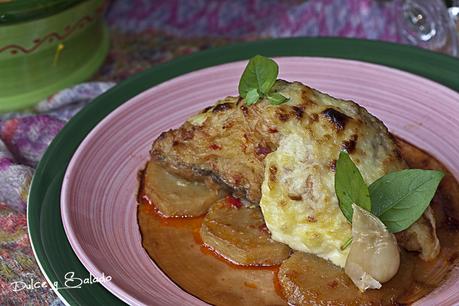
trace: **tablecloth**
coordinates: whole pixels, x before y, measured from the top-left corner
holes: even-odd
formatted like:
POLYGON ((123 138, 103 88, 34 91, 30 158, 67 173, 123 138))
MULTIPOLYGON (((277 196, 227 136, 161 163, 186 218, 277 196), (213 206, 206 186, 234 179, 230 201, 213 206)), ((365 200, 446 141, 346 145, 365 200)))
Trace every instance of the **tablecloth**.
POLYGON ((396 21, 395 3, 391 1, 351 0, 311 0, 307 1, 291 0, 282 1, 276 0, 180 0, 130 1, 119 0, 110 2, 106 15, 111 37, 111 48, 105 62, 91 82, 78 85, 60 92, 39 103, 32 111, 0 115, 0 305, 60 305, 61 301, 49 287, 14 292, 12 284, 16 281, 45 281, 33 256, 27 233, 26 215, 28 190, 34 170, 42 155, 53 138, 71 117, 94 98, 118 82, 151 66, 197 51, 239 41, 246 41, 274 37, 309 36, 337 36, 376 39, 396 42, 400 41, 396 21))

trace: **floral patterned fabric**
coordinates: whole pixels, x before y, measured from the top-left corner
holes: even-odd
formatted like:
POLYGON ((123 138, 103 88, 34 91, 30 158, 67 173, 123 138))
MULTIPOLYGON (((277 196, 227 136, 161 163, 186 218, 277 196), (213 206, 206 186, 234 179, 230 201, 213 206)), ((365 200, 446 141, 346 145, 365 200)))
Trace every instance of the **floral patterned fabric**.
POLYGON ((51 304, 60 305, 61 303, 49 288, 26 289, 14 292, 14 282, 20 281, 28 283, 45 281, 35 261, 27 234, 26 207, 28 193, 34 169, 51 141, 70 118, 80 109, 95 97, 112 87, 115 83, 105 82, 92 82, 78 85, 60 92, 39 103, 35 108, 33 112, 4 114, 0 116, 0 260, 0 305, 47 305, 51 304))
POLYGON ((25 213, 27 196, 34 169, 50 142, 70 118, 92 99, 110 88, 116 82, 156 64, 193 52, 238 41, 245 41, 273 37, 308 36, 340 36, 399 41, 396 20, 395 2, 384 0, 311 0, 307 1, 291 0, 282 1, 276 0, 157 0, 153 1, 141 0, 124 1, 116 0, 111 2, 107 12, 107 19, 111 32, 111 49, 105 63, 94 78, 94 82, 82 84, 62 91, 41 102, 32 111, 0 115, 0 305, 35 305, 62 304, 49 288, 13 292, 11 283, 17 281, 44 281, 32 253, 28 238, 25 213))

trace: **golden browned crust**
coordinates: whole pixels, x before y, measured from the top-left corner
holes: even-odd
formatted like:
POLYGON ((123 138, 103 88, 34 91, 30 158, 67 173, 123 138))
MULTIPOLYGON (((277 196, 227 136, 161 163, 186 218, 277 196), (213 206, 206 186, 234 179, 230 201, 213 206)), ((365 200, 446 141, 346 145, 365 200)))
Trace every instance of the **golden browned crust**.
MULTIPOLYGON (((261 187, 264 171, 264 157, 279 147, 280 131, 294 124, 310 130, 318 139, 318 143, 324 145, 324 150, 332 150, 338 152, 343 149, 356 156, 365 156, 368 151, 359 145, 361 139, 365 138, 368 125, 377 123, 378 133, 384 134, 380 138, 386 138, 388 143, 374 145, 385 145, 388 153, 381 172, 374 175, 387 173, 393 168, 400 168, 401 162, 396 160, 399 156, 396 147, 383 124, 358 105, 350 101, 335 100, 346 104, 345 108, 323 102, 319 95, 334 99, 297 82, 292 83, 278 81, 273 90, 291 93, 291 102, 278 106, 273 106, 264 100, 254 105, 246 106, 243 100, 237 97, 228 97, 205 109, 199 114, 185 123, 179 128, 162 133, 154 143, 151 152, 152 157, 176 168, 192 169, 195 174, 208 175, 232 188, 237 194, 257 205, 261 197, 261 187)), ((335 158, 328 160, 330 171, 334 171, 335 158)))

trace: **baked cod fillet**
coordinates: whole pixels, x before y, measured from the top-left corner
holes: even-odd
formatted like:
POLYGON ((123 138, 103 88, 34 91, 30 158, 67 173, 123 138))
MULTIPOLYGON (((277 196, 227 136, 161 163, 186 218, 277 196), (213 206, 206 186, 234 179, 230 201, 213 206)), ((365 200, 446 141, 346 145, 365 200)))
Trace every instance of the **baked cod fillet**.
MULTIPOLYGON (((278 80, 272 89, 290 99, 286 104, 272 105, 265 100, 248 107, 241 97, 228 97, 190 118, 180 128, 162 133, 153 144, 150 156, 177 174, 184 173, 187 177, 205 176, 230 189, 236 195, 255 205, 260 205, 267 225, 274 240, 288 244, 293 249, 315 254, 343 268, 349 248, 343 251, 339 248, 351 235, 351 227, 340 210, 334 188, 335 163, 341 150, 346 150, 362 174, 367 184, 390 172, 408 168, 400 155, 392 137, 383 123, 354 102, 334 98, 297 82, 289 82, 278 80)), ((421 219, 405 231, 398 234, 398 243, 408 249, 421 252, 422 258, 429 260, 439 253, 439 244, 435 229, 435 220, 429 208, 421 219)))

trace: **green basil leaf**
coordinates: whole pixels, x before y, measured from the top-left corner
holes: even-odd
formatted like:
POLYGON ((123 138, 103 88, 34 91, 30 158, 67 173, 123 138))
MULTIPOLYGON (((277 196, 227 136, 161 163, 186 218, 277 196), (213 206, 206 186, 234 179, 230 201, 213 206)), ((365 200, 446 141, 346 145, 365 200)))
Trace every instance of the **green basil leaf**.
POLYGON ((241 97, 245 98, 249 91, 255 88, 259 90, 259 93, 263 94, 267 94, 271 89, 275 82, 277 78, 278 72, 278 65, 271 59, 258 55, 251 58, 242 75, 239 84, 239 93, 241 97))
POLYGON ((368 188, 360 172, 347 153, 342 150, 336 163, 335 184, 335 191, 338 198, 340 207, 345 217, 351 222, 353 213, 352 205, 353 203, 369 211, 371 210, 371 202, 368 188))
POLYGON ((399 232, 409 227, 420 218, 429 205, 444 174, 439 171, 415 169, 409 169, 390 173, 373 182, 369 188, 372 204, 372 213, 378 217, 386 226, 390 232, 394 233, 399 232))
POLYGON ((246 105, 250 105, 254 104, 258 101, 260 97, 258 92, 256 88, 249 90, 245 98, 245 101, 246 105))
POLYGON ((267 98, 270 102, 270 104, 277 105, 287 102, 289 99, 282 95, 283 94, 276 93, 272 93, 267 95, 267 98))
POLYGON ((275 82, 277 77, 277 72, 276 74, 276 78, 273 79, 275 80, 269 79, 270 80, 265 80, 259 89, 262 94, 263 94, 267 95, 273 86, 275 82))

